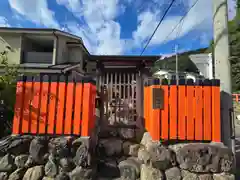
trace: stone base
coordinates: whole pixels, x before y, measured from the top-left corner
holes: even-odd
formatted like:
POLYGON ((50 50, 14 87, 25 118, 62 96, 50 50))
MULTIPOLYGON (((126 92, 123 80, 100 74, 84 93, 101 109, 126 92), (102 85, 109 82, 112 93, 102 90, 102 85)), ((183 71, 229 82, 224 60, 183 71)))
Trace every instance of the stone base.
POLYGON ((94 154, 92 149, 91 138, 89 137, 63 137, 29 136, 26 135, 22 136, 11 136, 0 141, 0 151, 1 155, 0 164, 0 180, 18 180, 22 179, 26 180, 55 179, 70 179, 77 180, 79 176, 83 179, 93 179, 96 174, 96 167, 94 167, 95 163, 93 163, 91 154, 94 154))

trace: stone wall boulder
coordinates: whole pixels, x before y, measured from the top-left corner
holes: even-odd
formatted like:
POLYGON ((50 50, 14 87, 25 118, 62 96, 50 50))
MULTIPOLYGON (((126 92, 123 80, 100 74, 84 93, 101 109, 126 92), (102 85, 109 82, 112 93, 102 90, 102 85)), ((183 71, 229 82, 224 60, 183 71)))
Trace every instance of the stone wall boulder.
POLYGON ((140 176, 141 166, 141 162, 136 158, 130 158, 126 160, 125 160, 121 162, 120 162, 118 166, 120 170, 121 178, 125 179, 134 180, 139 178, 140 176))
POLYGON ((154 167, 161 170, 165 170, 170 168, 174 166, 176 166, 176 156, 172 150, 163 146, 157 145, 153 146, 152 146, 148 151, 150 155, 150 159, 153 166, 154 167))
POLYGON ((164 173, 160 170, 152 167, 148 165, 143 164, 141 167, 141 171, 140 180, 164 180, 164 173))
POLYGON ((29 151, 29 147, 32 140, 33 138, 34 140, 34 136, 27 135, 19 136, 21 135, 17 135, 15 136, 9 136, 5 138, 0 141, 0 155, 4 156, 7 152, 8 153, 12 154, 16 156, 19 155, 24 154, 29 151))
POLYGON ((28 169, 24 175, 23 180, 41 180, 44 176, 44 166, 40 165, 41 166, 36 166, 28 169))
MULTIPOLYGON (((33 138, 29 138, 28 145, 26 143, 25 145, 28 149, 23 153, 18 153, 17 154, 12 145, 11 153, 1 152, 3 153, 0 157, 0 180, 43 180, 41 179, 50 180, 82 180, 91 179, 97 173, 91 170, 95 167, 90 163, 91 156, 89 148, 91 146, 86 146, 86 143, 78 143, 79 139, 74 143, 72 143, 72 138, 61 136, 63 137, 32 137, 33 138)), ((13 136, 13 137, 5 139, 4 143, 0 144, 0 149, 8 149, 12 142, 25 142, 18 136, 13 136)), ((17 144, 21 147, 23 145, 17 144)), ((24 140, 25 136, 22 136, 24 140)), ((17 146, 16 149, 20 149, 17 146)))
POLYGON ((29 153, 35 163, 40 165, 44 164, 47 160, 45 155, 48 153, 48 143, 47 139, 46 139, 43 137, 37 137, 35 138, 31 141, 29 149, 29 153))
POLYGON ((221 172, 230 172, 233 170, 234 164, 234 156, 230 149, 223 147, 216 146, 205 143, 206 144, 202 144, 196 143, 198 144, 190 144, 185 146, 178 151, 177 155, 177 159, 181 169, 184 169, 193 172, 200 172, 198 173, 210 172, 214 173, 221 172))

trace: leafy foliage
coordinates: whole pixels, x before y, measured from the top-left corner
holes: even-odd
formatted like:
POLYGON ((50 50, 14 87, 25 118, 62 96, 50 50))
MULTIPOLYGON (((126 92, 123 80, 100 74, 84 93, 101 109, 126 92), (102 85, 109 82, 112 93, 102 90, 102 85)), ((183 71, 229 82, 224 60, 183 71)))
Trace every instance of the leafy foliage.
POLYGON ((12 119, 13 119, 14 112, 15 96, 16 98, 15 92, 16 94, 16 81, 17 77, 19 74, 19 70, 18 66, 10 64, 9 65, 8 56, 8 51, 6 50, 0 53, 0 65, 3 70, 3 72, 0 76, 0 95, 1 105, 4 104, 4 108, 6 109, 6 119, 4 119, 4 122, 1 122, 2 125, 0 129, 1 130, 0 135, 1 136, 8 134, 11 132, 12 119))
POLYGON ((231 54, 230 58, 232 74, 232 84, 233 92, 239 92, 240 90, 240 50, 240 28, 239 24, 240 20, 240 0, 237 0, 236 4, 237 6, 237 12, 236 16, 233 20, 229 22, 228 27, 229 25, 229 38, 230 52, 231 54))

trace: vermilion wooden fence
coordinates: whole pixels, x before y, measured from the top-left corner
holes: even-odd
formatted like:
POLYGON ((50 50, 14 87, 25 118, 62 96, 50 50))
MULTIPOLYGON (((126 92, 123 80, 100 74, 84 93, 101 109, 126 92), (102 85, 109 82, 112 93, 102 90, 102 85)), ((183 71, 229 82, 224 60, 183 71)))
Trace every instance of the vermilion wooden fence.
POLYGON ((169 84, 167 80, 152 79, 145 82, 144 91, 144 109, 145 127, 147 131, 149 131, 154 140, 202 140, 220 142, 221 140, 220 106, 220 80, 209 80, 199 81, 195 83, 191 80, 180 79, 177 86, 176 80, 171 80, 169 84), (161 88, 163 93, 158 98, 158 102, 154 102, 156 97, 153 98, 155 88, 161 88), (153 107, 153 103, 163 103, 161 108, 157 108, 153 107))
POLYGON ((235 102, 239 102, 240 100, 240 94, 232 94, 233 101, 235 102))
POLYGON ((12 133, 17 134, 61 135, 67 135, 90 136, 95 124, 95 105, 96 89, 95 82, 88 78, 80 77, 73 78, 71 75, 67 76, 63 75, 46 75, 42 76, 23 76, 18 79, 17 85, 15 109, 12 133))

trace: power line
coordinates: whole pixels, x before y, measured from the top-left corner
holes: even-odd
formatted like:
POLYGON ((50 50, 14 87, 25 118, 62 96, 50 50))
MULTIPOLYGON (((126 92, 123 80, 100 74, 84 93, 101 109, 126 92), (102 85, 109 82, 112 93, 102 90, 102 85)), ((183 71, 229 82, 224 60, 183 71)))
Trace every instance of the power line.
MULTIPOLYGON (((180 20, 170 33, 168 34, 163 42, 165 42, 174 31, 178 26, 184 19, 195 5, 196 5, 199 0, 196 0, 195 2, 189 9, 186 13, 180 20)), ((180 34, 179 32, 178 36, 180 34)))
POLYGON ((155 34, 158 28, 161 24, 168 12, 172 6, 175 1, 176 0, 172 0, 171 4, 169 6, 166 10, 163 16, 157 26, 149 39, 147 43, 143 49, 140 55, 141 57, 142 55, 148 46, 150 42, 155 34))

